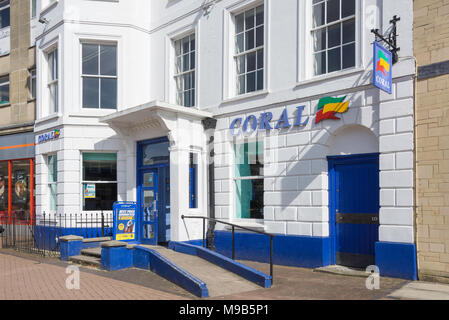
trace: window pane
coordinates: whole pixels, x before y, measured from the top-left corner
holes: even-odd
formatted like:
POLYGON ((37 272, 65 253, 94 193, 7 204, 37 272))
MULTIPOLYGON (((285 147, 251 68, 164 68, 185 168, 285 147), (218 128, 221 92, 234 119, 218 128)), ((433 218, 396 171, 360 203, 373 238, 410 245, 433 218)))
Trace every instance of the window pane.
POLYGON ((244 15, 243 13, 238 15, 235 18, 236 29, 236 33, 239 33, 243 31, 244 29, 244 15))
POLYGON ((327 41, 325 40, 327 39, 326 28, 324 28, 314 32, 314 51, 320 51, 325 49, 327 41))
POLYGON ((101 45, 100 48, 100 69, 101 75, 116 76, 117 74, 117 49, 115 45, 101 45))
POLYGON ((185 91, 184 94, 184 101, 183 105, 187 107, 191 107, 191 94, 190 89, 189 91, 185 91))
POLYGON ((256 90, 256 73, 254 72, 252 72, 247 74, 247 92, 252 92, 256 90))
POLYGON ((256 8, 256 26, 258 26, 264 24, 264 6, 262 5, 256 8))
POLYGON ((56 211, 57 207, 57 184, 50 184, 49 187, 49 199, 50 197, 49 209, 52 211, 56 211))
POLYGON ((198 155, 193 153, 190 153, 189 160, 189 208, 198 208, 198 203, 197 198, 198 194, 197 189, 198 191, 198 155))
POLYGON ((117 201, 117 183, 105 183, 107 184, 99 183, 95 183, 95 198, 89 199, 91 198, 84 198, 83 209, 84 211, 107 210, 112 210, 114 201, 117 201))
POLYGON ((184 90, 188 90, 191 89, 191 74, 186 74, 183 76, 184 86, 184 90))
POLYGON ((237 53, 240 53, 244 51, 244 33, 240 33, 242 34, 237 35, 236 40, 236 49, 237 53))
POLYGON ((0 78, 0 104, 9 103, 9 77, 7 76, 5 77, 0 78))
POLYGON ((264 42, 264 26, 261 26, 256 29, 256 47, 263 46, 264 42))
POLYGON ((8 194, 8 186, 9 182, 8 169, 8 163, 7 161, 4 161, 0 162, 0 222, 2 222, 1 218, 8 214, 8 203, 9 199, 8 194))
POLYGON ((339 20, 340 18, 340 0, 328 0, 327 9, 327 23, 328 23, 339 20))
POLYGON ((83 108, 99 108, 99 78, 89 78, 83 77, 83 108))
POLYGON ((246 56, 240 56, 238 57, 237 58, 237 74, 240 74, 245 73, 246 69, 246 56))
POLYGON ((254 28, 255 19, 254 12, 255 10, 253 9, 251 9, 245 12, 245 30, 248 30, 254 28))
POLYGON ((57 83, 56 83, 49 85, 49 92, 50 96, 49 103, 49 112, 50 114, 58 111, 58 87, 57 83))
POLYGON ((55 155, 52 155, 48 156, 48 183, 57 182, 57 156, 55 155))
POLYGON ((8 6, 8 8, 1 11, 0 12, 0 28, 5 28, 10 26, 10 9, 8 6))
POLYGON ((82 73, 85 74, 94 75, 98 75, 99 58, 98 55, 98 45, 88 44, 83 44, 82 47, 82 73))
POLYGON ((105 78, 101 79, 101 108, 104 109, 116 109, 117 107, 117 79, 103 79, 105 78))
POLYGON ((341 70, 341 47, 338 47, 338 48, 330 50, 329 49, 328 56, 328 72, 332 72, 334 71, 341 70))
POLYGON ((343 23, 343 44, 355 41, 355 21, 354 19, 343 23))
POLYGON ((142 164, 146 166, 147 165, 153 165, 158 164, 165 163, 169 162, 169 142, 162 142, 156 143, 146 145, 142 148, 143 152, 142 159, 142 164))
POLYGON ((189 54, 185 54, 185 56, 184 54, 182 58, 183 60, 183 69, 182 71, 184 72, 190 70, 190 58, 189 54))
POLYGON ((111 153, 83 153, 83 181, 117 181, 117 154, 111 153))
POLYGON ((258 179, 256 180, 248 180, 236 181, 236 217, 244 219, 263 219, 264 195, 264 179, 258 179))
POLYGON ((318 4, 313 7, 313 27, 317 27, 323 25, 325 22, 325 3, 323 2, 319 4, 318 4))
POLYGON ((189 52, 190 50, 190 42, 189 37, 186 37, 181 40, 182 42, 182 53, 185 54, 189 52))
POLYGON ((264 85, 263 74, 263 70, 257 72, 257 90, 262 90, 264 85))
POLYGON ((248 50, 250 50, 254 48, 254 30, 250 30, 245 33, 245 51, 248 50))
POLYGON ((355 13, 355 0, 341 0, 342 2, 342 18, 356 14, 355 13))
POLYGON ((259 176, 263 176, 263 171, 264 153, 263 142, 255 141, 257 142, 253 142, 235 145, 235 155, 236 173, 236 177, 244 177, 259 176))
POLYGON ((256 70, 256 53, 254 52, 247 55, 247 72, 250 72, 256 70))
POLYGON ((330 48, 341 45, 341 32, 340 34, 341 28, 341 24, 338 24, 327 28, 329 29, 328 30, 328 48, 330 48))
POLYGON ((190 53, 190 63, 191 69, 194 69, 195 67, 195 62, 196 64, 195 57, 195 51, 194 51, 190 53))
POLYGON ((355 44, 351 44, 349 45, 343 46, 343 69, 344 69, 356 66, 355 65, 355 44))
POLYGON ((263 49, 257 51, 257 69, 260 69, 264 67, 264 53, 263 49))
POLYGON ((12 213, 18 221, 22 220, 24 221, 29 220, 30 216, 30 160, 22 160, 20 161, 12 161, 12 201, 12 213))
POLYGON ((237 86, 237 91, 240 95, 241 94, 245 93, 246 86, 245 85, 245 79, 246 79, 245 75, 242 75, 238 77, 237 86))
POLYGON ((326 73, 326 52, 324 51, 314 55, 314 65, 315 75, 320 75, 326 73))

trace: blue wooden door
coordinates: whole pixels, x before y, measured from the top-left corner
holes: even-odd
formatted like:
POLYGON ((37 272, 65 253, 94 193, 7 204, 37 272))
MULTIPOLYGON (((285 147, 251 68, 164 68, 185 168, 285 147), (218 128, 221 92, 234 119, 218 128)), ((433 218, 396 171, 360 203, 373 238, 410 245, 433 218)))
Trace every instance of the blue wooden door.
POLYGON ((362 155, 342 157, 329 157, 331 183, 330 187, 331 197, 331 225, 333 239, 336 264, 351 267, 364 268, 375 263, 374 245, 378 241, 379 223, 379 165, 378 154, 362 155))
POLYGON ((141 184, 140 188, 141 192, 140 201, 141 227, 141 242, 145 244, 156 245, 158 244, 158 177, 157 170, 146 170, 141 173, 141 184))

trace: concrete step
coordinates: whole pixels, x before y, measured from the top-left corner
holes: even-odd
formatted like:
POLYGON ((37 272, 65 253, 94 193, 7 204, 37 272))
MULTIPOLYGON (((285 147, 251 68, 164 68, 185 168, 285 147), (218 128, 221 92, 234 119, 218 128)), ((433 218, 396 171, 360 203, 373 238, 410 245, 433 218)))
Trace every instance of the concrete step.
POLYGON ((241 277, 232 272, 226 270, 199 257, 177 252, 173 250, 158 246, 153 246, 141 245, 144 247, 154 250, 179 267, 206 283, 209 294, 209 297, 214 297, 251 291, 259 290, 260 286, 241 277))
POLYGON ((331 274, 347 276, 356 277, 367 278, 370 274, 365 271, 365 270, 347 267, 343 266, 335 265, 331 265, 329 266, 317 268, 312 271, 316 272, 327 273, 331 274))
POLYGON ((79 255, 75 256, 69 257, 69 261, 73 262, 73 263, 82 265, 95 267, 97 268, 101 268, 101 258, 94 257, 90 256, 82 255, 79 255))
POLYGON ((101 249, 100 247, 96 247, 94 248, 90 248, 82 249, 81 251, 81 255, 88 256, 92 257, 101 258, 101 249))

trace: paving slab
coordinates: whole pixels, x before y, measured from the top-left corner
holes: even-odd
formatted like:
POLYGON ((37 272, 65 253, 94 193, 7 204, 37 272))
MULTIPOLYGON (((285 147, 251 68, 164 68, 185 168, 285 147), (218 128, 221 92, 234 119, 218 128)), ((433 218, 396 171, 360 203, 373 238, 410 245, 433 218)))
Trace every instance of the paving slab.
POLYGON ((391 293, 388 297, 398 299, 408 299, 431 300, 449 300, 449 285, 445 284, 433 283, 427 282, 415 281, 405 285, 401 288, 391 293))
POLYGON ((175 264, 206 283, 210 297, 215 297, 225 295, 239 294, 250 291, 261 289, 261 287, 235 274, 196 256, 189 255, 177 252, 173 250, 158 246, 151 246, 145 245, 142 247, 146 247, 156 251, 175 264))
POLYGON ((314 269, 315 272, 329 273, 332 274, 349 276, 365 278, 369 276, 370 274, 365 271, 361 269, 352 268, 343 266, 336 265, 332 265, 330 266, 322 267, 314 269))

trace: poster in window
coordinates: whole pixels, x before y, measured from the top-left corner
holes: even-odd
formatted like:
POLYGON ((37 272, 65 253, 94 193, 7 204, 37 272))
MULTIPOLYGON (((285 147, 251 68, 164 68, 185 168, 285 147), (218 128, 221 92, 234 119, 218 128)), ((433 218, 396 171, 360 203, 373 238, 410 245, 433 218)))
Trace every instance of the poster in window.
POLYGON ((27 172, 24 170, 17 170, 14 172, 15 180, 14 190, 15 200, 15 204, 18 205, 26 205, 27 203, 28 188, 27 181, 27 172))
POLYGON ((85 184, 84 193, 84 198, 89 199, 95 199, 96 197, 96 185, 94 184, 85 184))
POLYGON ((0 212, 4 212, 7 211, 8 207, 8 192, 7 187, 8 183, 6 178, 0 172, 0 212))

